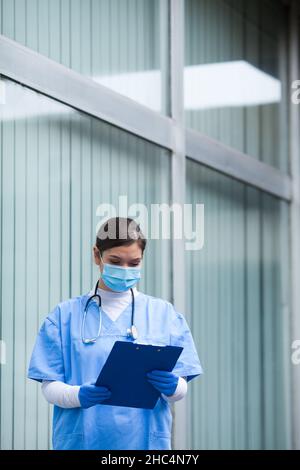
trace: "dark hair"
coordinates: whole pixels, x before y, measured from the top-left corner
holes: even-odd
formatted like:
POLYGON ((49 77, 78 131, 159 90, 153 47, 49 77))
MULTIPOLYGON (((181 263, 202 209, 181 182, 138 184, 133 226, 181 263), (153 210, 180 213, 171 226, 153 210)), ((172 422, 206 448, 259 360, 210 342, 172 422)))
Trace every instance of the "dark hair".
POLYGON ((138 242, 138 246, 142 249, 142 255, 146 246, 147 241, 142 232, 139 225, 133 219, 129 218, 118 217, 114 217, 106 221, 100 228, 97 233, 96 242, 96 247, 99 249, 101 257, 104 251, 111 248, 119 246, 128 246, 138 242))

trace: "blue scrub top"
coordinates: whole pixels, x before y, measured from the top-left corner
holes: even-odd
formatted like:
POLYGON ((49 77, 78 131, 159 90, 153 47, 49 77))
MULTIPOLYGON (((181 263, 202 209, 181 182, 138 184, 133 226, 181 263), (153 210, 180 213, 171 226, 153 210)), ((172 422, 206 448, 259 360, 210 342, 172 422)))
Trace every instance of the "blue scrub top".
MULTIPOLYGON (((60 303, 54 309, 46 318, 39 331, 32 354, 28 371, 28 378, 41 382, 45 380, 61 381, 71 385, 79 385, 96 380, 116 340, 132 341, 127 335, 127 329, 131 324, 131 302, 115 321, 111 320, 107 314, 102 310, 103 317, 101 335, 94 344, 82 344, 81 327, 84 309, 89 293, 60 303)), ((161 395, 154 409, 142 409, 99 404, 86 410, 80 407, 67 409, 54 405, 53 424, 53 449, 128 450, 171 449, 171 436, 172 418, 170 405, 161 395)), ((184 348, 173 371, 177 376, 187 377, 188 382, 203 372, 191 333, 184 316, 175 310, 170 302, 139 292, 135 299, 135 323, 139 336, 136 342, 145 344, 182 346, 184 348)), ((96 302, 91 302, 86 319, 85 334, 87 338, 95 336, 99 325, 99 310, 96 302)))

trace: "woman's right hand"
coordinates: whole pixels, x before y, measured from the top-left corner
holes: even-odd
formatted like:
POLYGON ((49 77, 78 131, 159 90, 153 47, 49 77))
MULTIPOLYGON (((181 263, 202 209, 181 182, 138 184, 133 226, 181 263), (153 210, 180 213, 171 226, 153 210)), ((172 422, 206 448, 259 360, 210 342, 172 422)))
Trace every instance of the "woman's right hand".
POLYGON ((97 386, 93 383, 84 383, 79 389, 78 397, 82 408, 88 408, 100 404, 111 396, 111 392, 107 387, 97 386))

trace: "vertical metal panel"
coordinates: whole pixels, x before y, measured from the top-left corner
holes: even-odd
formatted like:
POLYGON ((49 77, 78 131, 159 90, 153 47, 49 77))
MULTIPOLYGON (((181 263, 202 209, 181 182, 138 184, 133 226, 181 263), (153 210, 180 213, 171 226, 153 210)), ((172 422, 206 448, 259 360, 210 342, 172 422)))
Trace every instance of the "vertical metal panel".
MULTIPOLYGON (((5 267, 6 276, 1 278, 2 283, 1 290, 2 294, 1 303, 1 312, 14 312, 14 277, 13 273, 14 269, 15 257, 14 253, 15 241, 14 221, 11 216, 14 212, 14 207, 15 203, 14 199, 15 187, 14 174, 15 170, 14 157, 15 126, 13 122, 2 123, 2 138, 1 149, 6 157, 2 162, 2 241, 2 267, 5 267), (3 296, 5 292, 8 296, 3 296)), ((6 401, 1 403, 1 436, 2 448, 12 448, 13 444, 13 431, 14 415, 13 410, 14 372, 13 367, 9 367, 5 366, 1 366, 1 397, 6 396, 6 401)), ((10 321, 2 323, 2 339, 6 344, 6 357, 7 363, 14 364, 14 316, 10 314, 10 321)), ((2 3, 2 16, 3 34, 11 35, 14 34, 14 3, 4 0, 2 3)))
POLYGON ((264 393, 263 402, 264 424, 264 446, 269 449, 278 449, 290 448, 292 444, 290 437, 290 391, 288 370, 290 366, 290 353, 285 329, 289 326, 287 314, 290 305, 288 282, 289 260, 286 243, 288 234, 287 215, 287 206, 266 194, 262 198, 262 302, 263 314, 262 318, 263 336, 263 383, 264 393))
MULTIPOLYGON (((172 154, 172 167, 171 171, 172 191, 172 204, 178 204, 182 209, 185 202, 185 162, 186 160, 184 122, 183 93, 184 40, 184 0, 170 0, 170 7, 170 96, 171 114, 176 126, 174 130, 175 148, 172 154)), ((185 271, 182 267, 185 261, 185 241, 183 236, 179 239, 173 236, 172 244, 173 250, 172 266, 173 294, 172 300, 174 305, 177 310, 186 314, 188 323, 190 319, 186 311, 185 296, 185 271)), ((174 407, 175 414, 173 440, 172 447, 176 449, 187 449, 188 435, 189 412, 188 403, 186 398, 176 403, 174 407)), ((173 219, 173 226, 178 223, 176 219, 173 219)))
MULTIPOLYGON (((246 334, 245 323, 246 315, 245 304, 246 298, 245 285, 246 281, 245 272, 245 253, 246 249, 245 236, 245 187, 241 184, 232 183, 231 218, 231 233, 230 237, 231 241, 232 258, 233 262, 231 267, 232 285, 231 293, 232 297, 232 302, 231 323, 232 333, 228 332, 232 339, 232 393, 233 423, 232 446, 235 449, 242 449, 246 447, 245 424, 245 417, 247 409, 246 402, 246 383, 247 363, 245 347, 246 341, 246 334)), ((219 263, 222 265, 222 258, 219 263)), ((222 312, 222 304, 220 308, 222 312)))
MULTIPOLYGON (((300 139, 299 129, 300 127, 300 120, 299 103, 298 105, 290 101, 289 112, 289 120, 290 124, 289 133, 290 155, 290 165, 293 182, 292 187, 292 200, 290 208, 290 232, 291 254, 291 290, 292 302, 291 325, 291 331, 292 341, 299 340, 300 334, 300 318, 299 314, 300 302, 300 247, 299 243, 300 227, 300 155, 299 147, 300 139)), ((290 29, 289 46, 290 63, 289 66, 289 76, 291 83, 295 80, 299 79, 300 68, 299 53, 300 34, 299 15, 299 6, 298 2, 293 0, 291 4, 289 22, 290 29)), ((292 366, 292 392, 293 420, 293 445, 295 449, 300 449, 300 403, 299 399, 300 383, 300 375, 299 366, 292 366)))
MULTIPOLYGON (((219 181, 217 191, 221 196, 219 202, 219 209, 220 216, 216 233, 222 233, 222 238, 219 242, 218 258, 224 259, 224 263, 220 265, 218 273, 219 277, 218 319, 218 345, 219 355, 218 359, 219 365, 219 383, 223 391, 220 395, 218 412, 219 418, 219 447, 223 449, 230 449, 233 429, 233 424, 230 418, 233 406, 232 399, 232 386, 228 369, 228 364, 230 364, 232 355, 231 346, 231 318, 232 314, 231 301, 227 292, 232 292, 232 280, 227 268, 229 260, 234 256, 231 239, 230 226, 227 222, 232 213, 232 188, 229 180, 225 178, 219 181)), ((204 249, 209 243, 209 237, 205 242, 204 249)))
POLYGON ((262 350, 263 346, 261 338, 261 288, 262 284, 261 277, 261 237, 260 230, 261 218, 259 209, 261 202, 261 194, 256 189, 250 188, 246 188, 246 203, 247 211, 245 215, 246 219, 246 252, 247 262, 245 262, 246 291, 245 308, 248 313, 246 321, 246 353, 248 360, 246 370, 247 392, 247 399, 248 403, 246 411, 247 427, 247 445, 249 449, 257 449, 261 447, 262 443, 263 430, 262 411, 263 407, 262 398, 262 381, 263 377, 262 366, 262 350))
POLYGON ((280 261, 281 268, 280 291, 280 301, 282 308, 281 331, 282 339, 281 350, 283 365, 283 386, 282 393, 285 406, 284 411, 281 407, 282 412, 280 418, 282 421, 282 425, 286 431, 285 435, 281 435, 282 441, 280 444, 286 448, 293 448, 293 433, 292 418, 294 411, 292 400, 291 386, 292 382, 291 359, 290 353, 291 339, 291 314, 292 304, 290 292, 291 292, 291 257, 290 234, 290 205, 280 200, 280 261))
POLYGON ((275 443, 274 439, 275 427, 274 401, 275 397, 275 375, 276 371, 275 366, 275 338, 274 336, 275 332, 276 306, 277 304, 275 300, 277 291, 274 276, 274 264, 276 261, 272 237, 272 232, 274 229, 272 226, 272 201, 263 197, 262 204, 264 217, 262 219, 262 281, 263 290, 262 297, 262 316, 261 320, 262 330, 263 358, 262 357, 263 377, 263 429, 264 433, 263 438, 264 447, 270 449, 274 449, 275 443))
MULTIPOLYGON (((38 135, 37 139, 38 157, 38 183, 37 190, 39 195, 38 200, 38 273, 39 273, 37 286, 38 306, 37 311, 32 313, 35 317, 28 325, 27 364, 29 363, 31 353, 32 345, 35 339, 35 334, 44 318, 45 314, 50 308, 50 287, 44 293, 44 286, 50 286, 50 222, 49 218, 50 198, 50 183, 49 179, 50 165, 50 142, 49 123, 45 115, 38 118, 37 126, 38 135)), ((38 404, 37 429, 29 422, 30 410, 28 406, 29 415, 27 421, 27 427, 26 431, 29 439, 35 434, 35 446, 47 447, 47 442, 38 443, 38 436, 44 436, 46 419, 49 424, 49 408, 41 395, 39 388, 31 381, 27 381, 27 393, 26 398, 30 403, 30 407, 33 408, 38 399, 38 404)), ((30 449, 30 441, 26 447, 30 449)))
MULTIPOLYGON (((14 342, 20 346, 15 348, 14 369, 14 387, 13 391, 14 403, 14 420, 13 425, 14 429, 13 442, 14 447, 24 448, 25 443, 25 425, 26 421, 24 403, 22 398, 25 394, 26 381, 24 379, 26 372, 26 346, 24 340, 24 331, 26 331, 26 316, 21 309, 15 307, 14 336, 14 342)), ((15 123, 15 156, 18 154, 22 155, 19 166, 16 161, 15 170, 15 233, 18 234, 24 233, 24 228, 27 224, 30 228, 33 214, 28 214, 28 219, 26 216, 26 200, 24 197, 27 191, 27 171, 28 159, 34 159, 34 149, 27 154, 30 146, 30 142, 27 138, 28 127, 25 119, 15 123)), ((26 250, 24 250, 24 243, 20 243, 20 238, 17 236, 15 244, 15 271, 19 265, 23 267, 15 281, 14 299, 27 299, 27 288, 26 281, 28 274, 26 260, 26 250)), ((15 33, 17 40, 26 41, 26 30, 24 22, 19 20, 25 15, 25 4, 22 0, 15 3, 16 8, 15 13, 15 33)), ((35 243, 34 234, 30 233, 30 240, 35 243)), ((32 278, 35 274, 34 270, 35 265, 31 263, 29 266, 33 269, 32 278)), ((29 241, 23 238, 23 240, 26 244, 29 241)), ((33 256, 29 249, 29 255, 33 256)))
MULTIPOLYGON (((15 171, 14 156, 14 140, 15 134, 13 122, 3 124, 2 133, 2 151, 6 157, 2 163, 2 167, 3 171, 2 176, 2 234, 2 266, 5 267, 5 277, 2 277, 2 297, 1 312, 10 312, 9 320, 2 325, 2 338, 6 345, 6 357, 8 363, 14 364, 14 317, 11 312, 14 312, 14 274, 13 276, 15 261, 15 241, 14 220, 11 216, 14 212, 15 201, 14 200, 15 185, 14 176, 15 171), (3 221, 6 221, 4 226, 3 221)), ((4 448, 11 448, 13 444, 13 395, 12 391, 14 391, 13 367, 1 366, 1 396, 6 396, 6 402, 2 404, 1 411, 1 430, 4 448)))

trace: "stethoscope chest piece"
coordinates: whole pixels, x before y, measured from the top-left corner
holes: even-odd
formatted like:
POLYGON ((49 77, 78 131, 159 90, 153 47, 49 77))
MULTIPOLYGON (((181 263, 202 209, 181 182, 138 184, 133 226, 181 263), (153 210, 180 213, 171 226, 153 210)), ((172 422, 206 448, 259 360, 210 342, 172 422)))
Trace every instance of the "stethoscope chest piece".
POLYGON ((136 327, 134 326, 136 325, 132 325, 130 329, 129 327, 127 330, 127 335, 131 337, 134 341, 135 340, 138 338, 138 332, 136 327))
POLYGON ((82 342, 85 344, 92 344, 96 342, 97 338, 86 339, 82 337, 82 342))

